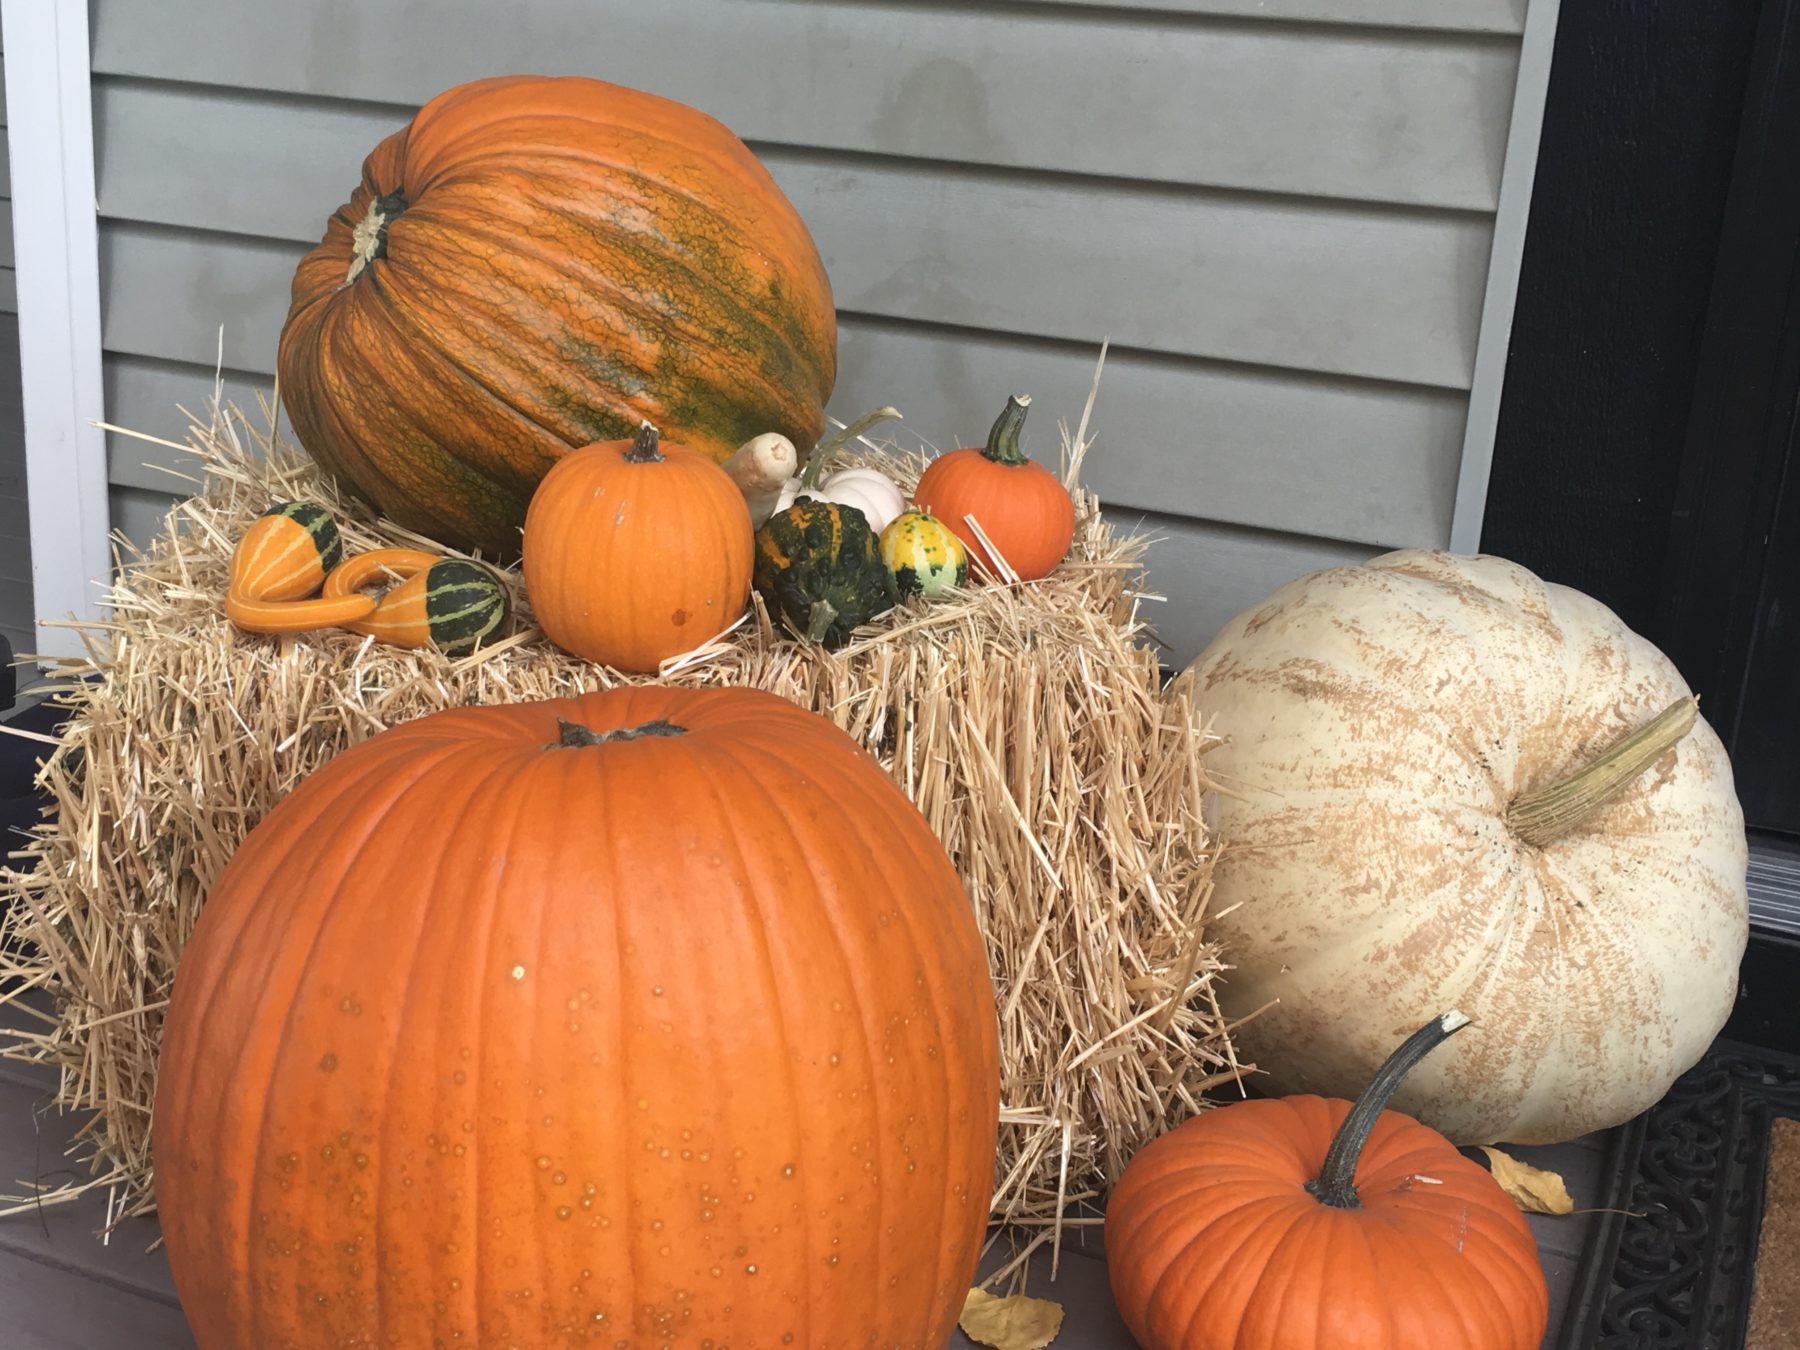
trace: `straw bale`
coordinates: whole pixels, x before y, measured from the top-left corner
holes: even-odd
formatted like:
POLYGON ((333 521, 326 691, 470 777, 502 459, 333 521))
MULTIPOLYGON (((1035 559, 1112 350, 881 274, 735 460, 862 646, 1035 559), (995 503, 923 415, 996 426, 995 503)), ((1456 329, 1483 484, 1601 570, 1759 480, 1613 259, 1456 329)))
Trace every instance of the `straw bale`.
MULTIPOLYGON (((1059 1237, 1137 1146, 1201 1105, 1201 1089, 1238 1073, 1213 990, 1220 954, 1204 939, 1212 857, 1203 817, 1205 752, 1213 742, 1183 680, 1165 688, 1140 606, 1143 539, 1117 537, 1092 498, 1078 489, 1080 525, 1072 559, 1051 579, 1029 585, 985 585, 938 604, 913 603, 864 629, 846 649, 830 654, 777 633, 759 607, 725 638, 666 666, 661 678, 684 685, 756 685, 826 714, 875 754, 925 814, 964 876, 987 944, 1000 1013, 1004 1086, 994 1212, 1059 1237)), ((137 1213, 153 1204, 148 1134, 161 1020, 179 955, 209 888, 236 845, 281 796, 328 757, 388 726, 451 705, 571 695, 628 678, 561 653, 533 629, 526 609, 513 635, 462 660, 392 649, 346 633, 281 639, 240 634, 221 615, 230 544, 273 499, 312 498, 335 512, 349 550, 397 544, 438 548, 374 517, 274 434, 216 400, 189 432, 205 472, 146 553, 123 555, 107 622, 85 626, 91 659, 64 667, 70 722, 39 776, 56 810, 1 880, 10 902, 0 935, 0 975, 18 977, 13 995, 48 990, 55 1012, 0 1048, 60 1068, 60 1106, 91 1115, 76 1146, 88 1175, 47 1195, 107 1187, 110 1215, 137 1213)), ((921 467, 918 459, 878 447, 856 450, 908 483, 921 467)), ((1063 451, 1072 478, 1085 451, 1085 422, 1063 451)))

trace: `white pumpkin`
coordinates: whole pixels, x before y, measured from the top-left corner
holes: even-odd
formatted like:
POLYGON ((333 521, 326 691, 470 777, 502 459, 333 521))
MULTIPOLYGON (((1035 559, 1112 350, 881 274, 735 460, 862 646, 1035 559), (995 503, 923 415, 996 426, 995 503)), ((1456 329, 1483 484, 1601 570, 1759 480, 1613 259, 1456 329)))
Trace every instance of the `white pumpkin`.
POLYGON ((1229 739, 1210 759, 1221 843, 1211 930, 1230 969, 1222 990, 1229 1016, 1258 1015, 1234 1033, 1239 1058, 1256 1062, 1269 1089, 1353 1098, 1397 1039, 1451 1005, 1475 1019, 1471 1031, 1412 1075, 1394 1104, 1462 1143, 1552 1142, 1615 1125, 1651 1106, 1704 1052, 1729 1015, 1747 934, 1746 836, 1725 750, 1705 721, 1692 718, 1689 690, 1670 661, 1596 600, 1499 559, 1410 550, 1296 580, 1227 625, 1194 666, 1200 705, 1229 739), (1656 721, 1655 741, 1612 765, 1616 793, 1595 805, 1607 772, 1571 778, 1626 736, 1656 721))
POLYGON ((855 507, 867 517, 872 531, 878 535, 906 509, 906 498, 901 490, 887 475, 874 468, 854 467, 837 471, 825 476, 816 488, 807 489, 798 478, 790 479, 782 488, 771 514, 784 510, 802 495, 837 504, 855 507))

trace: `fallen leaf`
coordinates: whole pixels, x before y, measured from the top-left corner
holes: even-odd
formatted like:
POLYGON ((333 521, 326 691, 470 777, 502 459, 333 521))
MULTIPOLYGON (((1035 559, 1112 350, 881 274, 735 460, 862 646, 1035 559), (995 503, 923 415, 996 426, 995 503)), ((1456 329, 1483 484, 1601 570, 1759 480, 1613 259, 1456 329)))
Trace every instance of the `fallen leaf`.
POLYGON ((999 1350, 1040 1350, 1051 1343, 1060 1331, 1064 1315, 1063 1307, 1055 1302, 1021 1295, 997 1297, 977 1288, 970 1290, 959 1321, 960 1330, 972 1341, 999 1350))
POLYGON ((1556 1173, 1534 1168, 1493 1147, 1484 1147, 1480 1150, 1488 1157, 1493 1177, 1524 1212, 1551 1215, 1565 1215, 1572 1212, 1574 1205, 1561 1176, 1556 1173))

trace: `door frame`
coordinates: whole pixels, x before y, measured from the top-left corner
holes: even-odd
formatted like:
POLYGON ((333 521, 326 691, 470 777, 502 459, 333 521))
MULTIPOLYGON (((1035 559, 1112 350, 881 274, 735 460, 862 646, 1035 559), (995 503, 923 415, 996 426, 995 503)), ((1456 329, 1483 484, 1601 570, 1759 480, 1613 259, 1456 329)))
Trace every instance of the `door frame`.
POLYGON ((103 618, 102 597, 111 573, 110 510, 103 413, 98 235, 87 0, 0 0, 0 38, 5 54, 7 111, 34 606, 39 627, 36 655, 71 658, 85 656, 82 634, 68 623, 103 618))

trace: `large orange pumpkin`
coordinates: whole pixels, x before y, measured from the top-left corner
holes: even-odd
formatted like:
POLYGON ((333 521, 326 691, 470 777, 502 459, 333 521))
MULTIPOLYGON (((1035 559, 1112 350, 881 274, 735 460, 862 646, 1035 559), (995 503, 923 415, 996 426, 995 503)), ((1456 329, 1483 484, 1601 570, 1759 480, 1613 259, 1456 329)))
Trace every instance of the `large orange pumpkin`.
POLYGON ((1407 1116, 1382 1109, 1408 1070, 1469 1020, 1453 1010, 1415 1033, 1381 1067, 1356 1103, 1307 1095, 1245 1102, 1203 1113, 1145 1147, 1133 1158, 1108 1201, 1105 1235, 1109 1275, 1120 1316, 1144 1350, 1537 1350, 1547 1323, 1548 1294, 1532 1233, 1516 1206, 1489 1174, 1441 1135, 1407 1116))
POLYGON ((157 1194, 177 1289, 202 1350, 630 1345, 943 1347, 973 1276, 992 1183, 998 1088, 995 1013, 983 949, 965 892, 929 826, 868 755, 827 721, 762 692, 641 687, 558 701, 449 710, 377 735, 315 772, 257 826, 222 873, 185 952, 169 1007, 153 1127, 157 1194))
POLYGON ((512 76, 478 81, 442 93, 367 157, 361 185, 330 219, 323 241, 299 265, 277 359, 283 400, 304 448, 397 521, 451 544, 515 553, 528 499, 541 476, 569 448, 628 436, 643 418, 721 462, 752 435, 779 430, 804 449, 817 441, 835 374, 835 315, 825 270, 803 222, 754 156, 725 127, 689 106, 591 79, 512 76))
POLYGON ((745 497, 723 468, 690 448, 661 441, 656 428, 645 422, 633 440, 599 443, 567 456, 548 473, 529 506, 524 534, 523 572, 535 615, 550 640, 571 653, 628 672, 655 673, 662 661, 705 644, 735 622, 746 608, 752 576, 754 537, 745 497))

